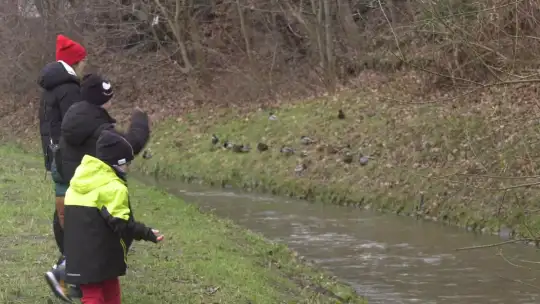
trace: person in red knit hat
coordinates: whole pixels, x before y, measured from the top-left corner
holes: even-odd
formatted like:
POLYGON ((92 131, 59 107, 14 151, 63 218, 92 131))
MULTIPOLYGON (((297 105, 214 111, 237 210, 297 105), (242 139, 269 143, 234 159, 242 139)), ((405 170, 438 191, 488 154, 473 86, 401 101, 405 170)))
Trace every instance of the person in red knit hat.
MULTIPOLYGON (((69 184, 69 180, 63 180, 61 172, 61 153, 59 149, 59 143, 61 135, 61 125, 65 114, 71 105, 81 100, 80 83, 85 65, 87 53, 83 46, 63 35, 58 35, 56 41, 56 61, 47 64, 40 73, 38 84, 43 89, 40 102, 39 117, 42 146, 46 171, 50 172, 55 185, 55 209, 53 217, 53 230, 56 242, 61 255, 57 262, 50 271, 46 272, 45 277, 54 294, 66 302, 71 302, 64 281, 64 274, 61 269, 64 264, 64 248, 63 244, 64 234, 63 228, 64 222, 64 197, 69 184)), ((72 290, 77 291, 76 287, 72 290)))

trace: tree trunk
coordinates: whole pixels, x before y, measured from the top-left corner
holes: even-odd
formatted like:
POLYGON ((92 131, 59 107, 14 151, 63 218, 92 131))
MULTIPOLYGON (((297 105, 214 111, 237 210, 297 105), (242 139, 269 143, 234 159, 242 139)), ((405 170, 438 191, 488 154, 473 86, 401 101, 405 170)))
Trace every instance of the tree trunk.
POLYGON ((335 67, 334 52, 333 41, 334 37, 332 31, 332 17, 331 10, 332 6, 329 0, 324 0, 325 26, 326 53, 327 67, 326 71, 327 79, 330 91, 334 92, 335 88, 335 67))
POLYGON ((244 37, 245 49, 248 59, 249 62, 252 63, 251 52, 250 40, 246 26, 245 21, 243 10, 243 9, 240 4, 240 0, 236 0, 236 3, 239 17, 240 25, 243 37, 244 37))

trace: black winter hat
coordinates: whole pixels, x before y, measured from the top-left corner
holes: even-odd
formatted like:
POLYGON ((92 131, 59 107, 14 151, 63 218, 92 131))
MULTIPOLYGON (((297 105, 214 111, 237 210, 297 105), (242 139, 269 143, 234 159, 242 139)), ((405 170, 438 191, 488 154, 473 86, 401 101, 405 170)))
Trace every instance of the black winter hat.
POLYGON ((83 100, 95 105, 100 106, 108 102, 113 96, 113 92, 112 87, 109 81, 101 76, 94 74, 88 74, 83 77, 81 88, 81 93, 83 100))
POLYGON ((115 165, 123 165, 130 162, 134 159, 134 153, 133 148, 129 142, 122 136, 116 132, 104 130, 100 135, 97 141, 96 148, 96 157, 106 163, 112 166, 115 165))

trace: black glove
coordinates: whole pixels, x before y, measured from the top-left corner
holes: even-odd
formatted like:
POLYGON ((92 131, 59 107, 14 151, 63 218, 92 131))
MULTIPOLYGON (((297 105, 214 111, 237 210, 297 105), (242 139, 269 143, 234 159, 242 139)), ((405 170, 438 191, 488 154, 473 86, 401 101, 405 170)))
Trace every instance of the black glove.
POLYGON ((153 233, 152 228, 148 227, 147 228, 145 234, 143 238, 144 240, 153 242, 154 243, 158 243, 157 238, 157 236, 153 233))

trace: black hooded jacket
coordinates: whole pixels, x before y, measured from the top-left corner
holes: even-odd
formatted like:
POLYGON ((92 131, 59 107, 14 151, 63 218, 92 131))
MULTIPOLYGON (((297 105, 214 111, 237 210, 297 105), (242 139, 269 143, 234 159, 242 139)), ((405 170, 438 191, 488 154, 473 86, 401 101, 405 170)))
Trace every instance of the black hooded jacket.
POLYGON ((50 172, 52 159, 52 152, 49 146, 52 138, 53 144, 58 144, 61 136, 61 124, 66 113, 71 105, 81 100, 80 89, 80 83, 74 71, 69 65, 58 62, 51 62, 44 67, 39 76, 38 83, 44 90, 41 97, 39 112, 40 133, 46 170, 50 172))
MULTIPOLYGON (((109 130, 121 133, 114 129, 116 120, 112 118, 104 108, 90 103, 86 101, 82 101, 72 106, 68 111, 65 116, 61 126, 61 135, 60 145, 62 168, 61 172, 62 178, 68 184, 83 158, 87 154, 96 157, 96 144, 102 130, 109 130)), ((131 118, 131 123, 126 134, 120 134, 132 145, 135 155, 139 154, 147 143, 150 134, 148 117, 144 112, 136 111, 131 118)))

